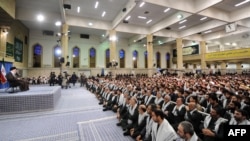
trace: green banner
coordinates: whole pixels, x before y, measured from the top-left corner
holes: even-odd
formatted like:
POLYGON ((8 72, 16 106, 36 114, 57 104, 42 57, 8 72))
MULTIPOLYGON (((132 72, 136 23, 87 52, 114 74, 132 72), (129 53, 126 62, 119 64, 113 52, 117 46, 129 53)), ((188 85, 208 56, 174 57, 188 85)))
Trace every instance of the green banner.
POLYGON ((20 40, 16 38, 15 37, 14 43, 15 41, 14 46, 14 58, 16 62, 22 62, 23 58, 23 42, 20 40))
POLYGON ((15 56, 14 55, 14 49, 13 44, 7 42, 6 45, 6 56, 11 57, 15 56))

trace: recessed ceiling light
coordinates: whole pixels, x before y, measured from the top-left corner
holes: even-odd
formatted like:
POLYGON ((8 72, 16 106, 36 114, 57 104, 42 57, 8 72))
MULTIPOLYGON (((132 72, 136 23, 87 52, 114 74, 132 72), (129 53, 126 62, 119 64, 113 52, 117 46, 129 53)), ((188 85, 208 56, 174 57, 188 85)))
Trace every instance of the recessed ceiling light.
POLYGON ((105 10, 104 12, 103 10, 102 17, 104 17, 106 13, 105 10))
POLYGON ((58 22, 55 22, 56 27, 57 26, 61 26, 61 22, 60 21, 56 21, 58 22))
POLYGON ((250 0, 245 0, 239 3, 235 4, 235 7, 237 7, 247 3, 248 2, 250 2, 250 0))
POLYGON ((131 17, 132 16, 128 16, 128 18, 127 16, 125 20, 128 21, 131 17))
POLYGON ((80 13, 80 7, 78 6, 77 8, 77 12, 80 13))
POLYGON ((91 26, 94 24, 90 22, 89 21, 88 25, 91 26))
POLYGON ((148 19, 146 17, 142 16, 138 16, 138 18, 143 19, 148 19))
POLYGON ((178 19, 182 19, 183 17, 183 15, 182 14, 178 14, 177 17, 178 19))
POLYGON ((153 21, 151 19, 147 21, 146 24, 148 24, 153 21))
POLYGON ((40 14, 37 16, 37 20, 41 22, 42 21, 44 21, 44 16, 40 14))
POLYGON ((171 8, 168 8, 164 10, 164 13, 168 12, 170 9, 171 8))
POLYGON ((142 2, 139 6, 140 7, 142 7, 145 3, 146 2, 142 2))
POLYGON ((185 25, 180 27, 178 28, 181 29, 182 29, 186 27, 185 25))
POLYGON ((200 19, 201 21, 207 19, 207 17, 204 17, 200 19))
POLYGON ((99 3, 100 2, 96 1, 95 6, 95 8, 98 8, 99 3))
POLYGON ((178 23, 181 24, 187 21, 186 19, 181 21, 178 23))

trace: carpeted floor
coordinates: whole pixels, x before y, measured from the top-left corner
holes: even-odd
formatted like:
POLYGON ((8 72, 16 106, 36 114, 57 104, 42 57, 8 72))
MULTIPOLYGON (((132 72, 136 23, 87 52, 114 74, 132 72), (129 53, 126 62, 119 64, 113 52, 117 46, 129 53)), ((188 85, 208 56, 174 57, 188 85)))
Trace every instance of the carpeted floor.
MULTIPOLYGON (((121 128, 116 126, 117 120, 114 113, 110 111, 102 112, 102 106, 98 105, 98 102, 94 95, 82 87, 81 88, 78 84, 68 89, 62 89, 62 95, 56 106, 54 110, 50 111, 29 113, 18 114, 4 115, 0 115, 0 141, 133 141, 133 139, 129 137, 123 137, 123 132, 121 128)), ((42 85, 38 86, 37 85, 33 86, 30 86, 30 90, 33 87, 50 87, 47 85, 42 85)))

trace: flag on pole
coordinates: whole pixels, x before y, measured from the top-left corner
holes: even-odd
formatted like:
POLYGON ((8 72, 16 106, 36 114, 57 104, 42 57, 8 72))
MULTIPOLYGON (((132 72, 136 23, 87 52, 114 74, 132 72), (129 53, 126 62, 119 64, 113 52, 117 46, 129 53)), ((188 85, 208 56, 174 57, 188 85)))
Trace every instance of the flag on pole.
POLYGON ((0 79, 2 84, 6 83, 7 82, 6 75, 6 71, 4 65, 4 58, 2 61, 1 70, 0 79))

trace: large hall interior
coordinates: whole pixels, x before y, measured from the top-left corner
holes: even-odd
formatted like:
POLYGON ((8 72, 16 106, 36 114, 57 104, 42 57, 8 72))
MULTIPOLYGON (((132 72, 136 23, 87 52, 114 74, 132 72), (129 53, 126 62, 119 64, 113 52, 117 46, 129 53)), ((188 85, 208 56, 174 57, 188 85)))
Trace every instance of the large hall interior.
MULTIPOLYGON (((195 96, 203 108, 200 112, 203 116, 203 123, 206 116, 210 116, 210 110, 214 109, 216 113, 223 109, 225 114, 220 117, 228 123, 234 118, 234 111, 227 111, 227 105, 238 103, 233 102, 232 97, 236 96, 241 106, 237 108, 244 110, 248 125, 250 112, 250 0, 244 0, 0 0, 0 66, 1 70, 0 81, 0 141, 29 141, 60 140, 71 141, 108 141, 117 139, 127 141, 136 139, 131 136, 124 135, 127 127, 123 130, 116 124, 121 122, 117 115, 117 111, 114 112, 102 104, 109 101, 101 93, 102 89, 107 89, 116 95, 121 91, 125 98, 134 101, 133 96, 137 97, 136 102, 138 106, 142 104, 149 106, 148 100, 151 94, 157 99, 158 91, 164 101, 167 93, 177 94, 169 99, 176 105, 179 97, 183 98, 185 107, 190 105, 190 97, 195 96), (8 81, 4 82, 5 76, 13 67, 17 68, 19 77, 29 82, 29 91, 21 92, 18 86, 11 86, 8 81), (71 80, 64 83, 57 80, 51 81, 52 74, 56 76, 76 75, 77 79, 74 84, 71 80), (214 103, 207 99, 221 103, 221 110, 214 107, 208 109, 208 105, 214 103), (215 98, 211 93, 216 94, 215 98)), ((169 121, 178 136, 177 125, 169 121)), ((158 103, 158 108, 164 105, 158 103)))

